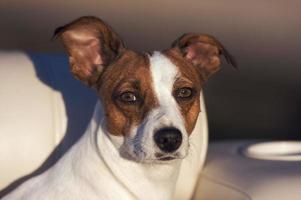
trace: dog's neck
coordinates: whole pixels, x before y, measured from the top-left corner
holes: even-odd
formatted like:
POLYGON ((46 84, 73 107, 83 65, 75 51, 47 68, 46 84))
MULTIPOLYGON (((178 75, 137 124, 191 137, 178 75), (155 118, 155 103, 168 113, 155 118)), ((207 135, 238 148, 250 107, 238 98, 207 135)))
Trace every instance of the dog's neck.
POLYGON ((77 171, 83 172, 87 177, 87 173, 91 172, 91 178, 96 181, 90 181, 90 183, 95 184, 94 188, 102 188, 100 192, 103 192, 105 188, 115 188, 110 184, 117 185, 118 193, 117 195, 120 197, 121 191, 125 191, 125 195, 131 194, 133 199, 171 199, 179 172, 181 161, 177 160, 163 164, 150 164, 140 163, 123 158, 117 148, 113 140, 116 140, 116 136, 111 136, 106 132, 104 124, 105 120, 102 107, 100 100, 96 105, 93 116, 87 129, 83 137, 79 143, 86 143, 86 144, 76 145, 81 147, 79 154, 75 157, 79 159, 76 163, 77 167, 81 169, 77 171), (106 185, 110 187, 102 187, 106 185), (83 145, 86 149, 82 148, 83 145))

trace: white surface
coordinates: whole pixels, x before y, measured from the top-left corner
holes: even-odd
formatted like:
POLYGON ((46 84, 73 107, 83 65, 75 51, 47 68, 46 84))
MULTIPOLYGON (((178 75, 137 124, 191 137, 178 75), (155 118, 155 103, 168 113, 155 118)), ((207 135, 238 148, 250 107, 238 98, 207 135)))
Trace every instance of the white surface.
POLYGON ((64 104, 61 94, 44 84, 37 76, 33 63, 27 54, 19 52, 0 52, 0 78, 1 82, 0 87, 0 164, 0 188, 2 188, 17 178, 27 174, 37 168, 48 156, 64 135, 66 128, 66 117, 64 104))
POLYGON ((208 200, 213 199, 219 200, 221 196, 228 197, 223 199, 227 199, 236 200, 241 199, 264 200, 281 200, 285 199, 294 200, 300 200, 301 194, 300 186, 301 184, 301 161, 288 161, 262 160, 246 157, 241 151, 252 144, 256 144, 258 142, 244 141, 231 141, 227 142, 219 142, 209 144, 208 157, 197 190, 195 199, 199 200, 204 199, 208 200))
POLYGON ((301 161, 301 142, 291 141, 281 141, 279 142, 269 142, 257 143, 249 146, 244 149, 243 152, 246 156, 253 158, 271 160, 295 161, 301 161))
MULTIPOLYGON (((16 51, 7 52, 0 51, 0 156, 0 191, 15 180, 36 170, 47 158, 47 163, 52 163, 76 141, 84 131, 91 116, 96 100, 95 96, 91 89, 85 87, 78 81, 73 78, 69 71, 66 55, 61 54, 28 53, 16 51), (59 144, 59 148, 53 153, 54 148, 59 144)), ((47 169, 47 165, 43 165, 42 170, 47 169)))

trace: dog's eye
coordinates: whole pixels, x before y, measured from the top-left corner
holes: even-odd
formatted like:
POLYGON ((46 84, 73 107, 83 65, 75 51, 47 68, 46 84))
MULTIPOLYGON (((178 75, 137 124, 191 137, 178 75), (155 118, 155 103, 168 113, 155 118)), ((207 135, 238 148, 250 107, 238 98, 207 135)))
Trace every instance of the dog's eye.
POLYGON ((174 95, 176 98, 183 99, 187 99, 191 98, 194 94, 194 92, 192 88, 184 87, 185 88, 180 88, 176 90, 174 95))
POLYGON ((132 92, 125 92, 120 95, 120 99, 122 102, 129 103, 136 103, 138 100, 138 98, 136 94, 132 92))

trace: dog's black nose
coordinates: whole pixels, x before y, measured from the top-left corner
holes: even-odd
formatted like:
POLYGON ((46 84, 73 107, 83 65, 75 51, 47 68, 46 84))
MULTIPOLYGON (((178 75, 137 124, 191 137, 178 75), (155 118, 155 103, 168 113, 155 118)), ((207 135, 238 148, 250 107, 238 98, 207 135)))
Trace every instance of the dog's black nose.
POLYGON ((154 134, 154 138, 155 142, 160 149, 165 152, 170 153, 171 153, 177 150, 180 146, 182 142, 182 136, 181 131, 177 129, 172 127, 167 127, 169 128, 164 128, 160 129, 154 134))

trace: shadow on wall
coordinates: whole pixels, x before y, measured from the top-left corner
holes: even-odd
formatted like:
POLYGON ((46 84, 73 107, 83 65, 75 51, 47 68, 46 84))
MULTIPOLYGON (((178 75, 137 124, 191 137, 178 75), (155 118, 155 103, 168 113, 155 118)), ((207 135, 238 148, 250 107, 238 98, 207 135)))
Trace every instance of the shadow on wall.
POLYGON ((52 166, 81 136, 84 132, 92 115, 93 110, 96 102, 96 97, 95 92, 81 84, 80 82, 74 79, 69 71, 68 62, 67 57, 62 54, 38 54, 28 53, 28 57, 32 60, 35 68, 37 77, 44 83, 53 89, 61 93, 65 104, 67 117, 68 118, 66 134, 60 143, 39 168, 30 174, 23 177, 15 181, 3 190, 0 193, 0 198, 4 196, 21 184, 32 177, 42 173, 52 166))
POLYGON ((249 60, 241 54, 239 55, 234 55, 238 60, 240 72, 235 71, 225 65, 221 66, 221 71, 212 77, 205 86, 205 96, 209 125, 209 131, 210 139, 218 140, 219 139, 252 139, 285 140, 301 140, 301 125, 300 121, 301 117, 301 106, 300 102, 301 98, 300 64, 300 60, 294 59, 280 59, 275 55, 273 59, 265 56, 259 57, 251 54, 249 60))

